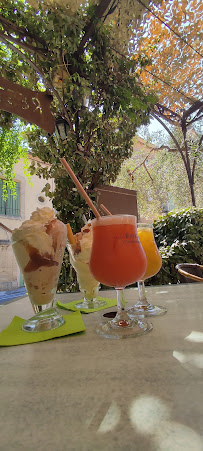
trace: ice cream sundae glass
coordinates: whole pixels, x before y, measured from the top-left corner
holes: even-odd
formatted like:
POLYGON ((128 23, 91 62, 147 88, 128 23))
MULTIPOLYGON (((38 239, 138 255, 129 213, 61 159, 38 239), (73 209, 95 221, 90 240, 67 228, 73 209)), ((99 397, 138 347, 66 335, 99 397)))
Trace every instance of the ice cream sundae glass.
POLYGON ((25 283, 28 293, 35 315, 23 324, 23 331, 39 332, 56 328, 65 323, 63 318, 54 306, 54 297, 57 289, 57 285, 64 253, 67 241, 67 226, 56 218, 54 210, 46 207, 33 211, 29 220, 24 221, 21 226, 13 231, 12 236, 12 245, 15 256, 24 278, 25 283))
POLYGON ((106 301, 98 298, 98 293, 100 284, 93 276, 89 268, 89 263, 92 245, 92 238, 91 221, 89 221, 81 230, 80 232, 73 235, 71 228, 69 224, 67 224, 68 234, 68 242, 67 246, 69 253, 70 258, 70 262, 76 272, 79 288, 83 297, 82 302, 78 302, 76 305, 77 308, 95 309, 102 306, 106 306, 106 301))

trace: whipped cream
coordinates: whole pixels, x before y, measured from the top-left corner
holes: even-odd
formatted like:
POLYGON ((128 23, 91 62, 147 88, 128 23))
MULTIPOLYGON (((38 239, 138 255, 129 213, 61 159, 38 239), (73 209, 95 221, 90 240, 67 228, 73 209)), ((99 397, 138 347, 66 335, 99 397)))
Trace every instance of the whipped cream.
POLYGON ((47 234, 47 225, 54 219, 56 219, 54 210, 53 210, 48 207, 45 207, 41 209, 37 208, 37 210, 32 213, 30 219, 23 222, 21 226, 17 229, 14 229, 12 235, 12 241, 15 242, 22 241, 22 244, 25 243, 39 250, 40 254, 48 253, 53 256, 54 252, 53 245, 53 240, 52 236, 47 234))
POLYGON ((40 305, 48 303, 52 301, 56 290, 65 248, 67 240, 67 226, 56 218, 54 210, 47 207, 33 211, 29 220, 24 221, 18 229, 14 229, 12 236, 12 245, 17 261, 22 272, 31 302, 35 305, 40 305))

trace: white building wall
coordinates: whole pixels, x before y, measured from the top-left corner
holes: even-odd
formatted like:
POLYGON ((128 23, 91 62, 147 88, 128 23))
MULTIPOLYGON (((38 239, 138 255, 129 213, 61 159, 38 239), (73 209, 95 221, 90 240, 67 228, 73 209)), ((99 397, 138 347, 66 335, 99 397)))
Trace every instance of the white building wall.
MULTIPOLYGON (((51 186, 51 190, 54 191, 54 180, 50 179, 46 180, 42 178, 41 179, 35 175, 31 176, 32 186, 29 183, 23 172, 23 159, 17 164, 15 166, 15 172, 16 174, 15 181, 20 182, 20 216, 16 217, 0 215, 0 222, 12 230, 20 226, 22 222, 30 218, 31 213, 38 207, 41 208, 45 206, 52 208, 52 201, 46 197, 42 190, 48 182, 51 186), (44 199, 43 203, 39 201, 39 197, 44 199)), ((11 234, 2 229, 0 225, 0 291, 4 291, 17 288, 21 285, 20 271, 15 258, 10 241, 11 234)), ((44 167, 48 166, 43 163, 40 164, 44 167)), ((33 159, 30 155, 29 159, 33 159)))

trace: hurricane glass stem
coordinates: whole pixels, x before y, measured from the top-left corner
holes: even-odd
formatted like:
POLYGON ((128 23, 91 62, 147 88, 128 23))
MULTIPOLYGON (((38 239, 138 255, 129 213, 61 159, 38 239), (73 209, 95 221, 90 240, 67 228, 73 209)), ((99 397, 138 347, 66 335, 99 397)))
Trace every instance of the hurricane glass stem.
POLYGON ((138 281, 138 288, 139 300, 137 304, 138 306, 140 305, 144 306, 148 306, 149 304, 146 297, 145 286, 144 280, 140 280, 142 281, 138 281))
POLYGON ((131 320, 128 314, 125 309, 124 290, 123 288, 116 288, 117 300, 117 312, 116 316, 113 321, 115 323, 120 327, 128 327, 131 320))

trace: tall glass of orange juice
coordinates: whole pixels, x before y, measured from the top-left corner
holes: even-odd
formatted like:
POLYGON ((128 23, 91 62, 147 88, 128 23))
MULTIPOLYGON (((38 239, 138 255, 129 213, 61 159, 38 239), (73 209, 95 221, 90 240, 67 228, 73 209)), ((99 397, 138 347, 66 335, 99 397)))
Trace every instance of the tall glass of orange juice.
POLYGON ((138 284, 139 301, 132 307, 128 309, 129 316, 137 315, 138 310, 143 313, 147 316, 155 316, 163 314, 167 312, 166 307, 153 305, 147 301, 144 281, 158 273, 161 268, 162 264, 162 260, 155 241, 152 224, 138 223, 137 225, 138 235, 146 256, 147 260, 147 267, 145 272, 143 276, 139 279, 138 284))
POLYGON ((152 328, 152 324, 145 320, 131 319, 125 309, 125 304, 123 290, 125 287, 141 279, 145 273, 147 268, 147 262, 146 257, 138 237, 136 223, 136 217, 131 215, 109 215, 92 220, 93 242, 89 265, 92 273, 96 280, 105 285, 110 286, 115 288, 117 293, 117 314, 115 318, 108 322, 99 324, 96 329, 97 333, 107 338, 125 338, 138 335, 149 332, 152 328))

